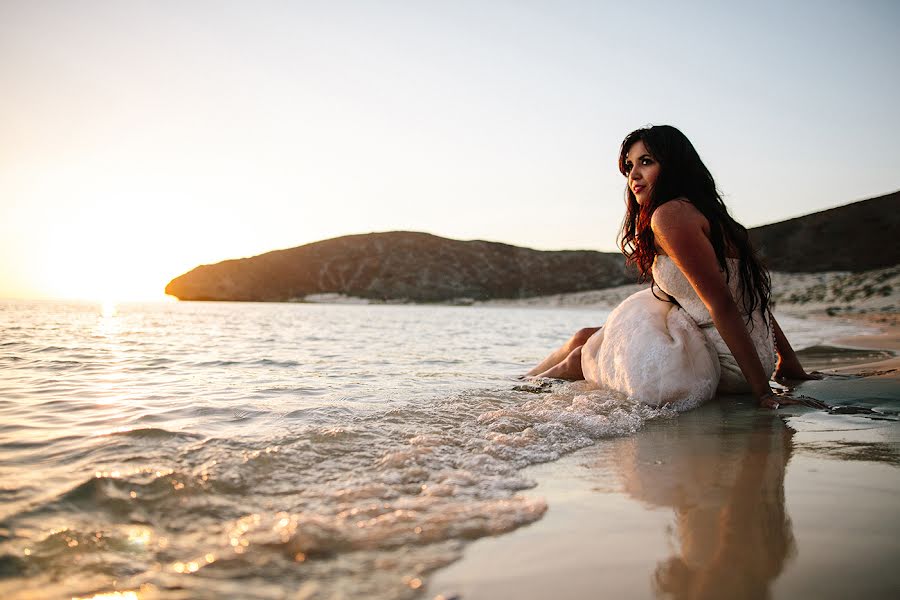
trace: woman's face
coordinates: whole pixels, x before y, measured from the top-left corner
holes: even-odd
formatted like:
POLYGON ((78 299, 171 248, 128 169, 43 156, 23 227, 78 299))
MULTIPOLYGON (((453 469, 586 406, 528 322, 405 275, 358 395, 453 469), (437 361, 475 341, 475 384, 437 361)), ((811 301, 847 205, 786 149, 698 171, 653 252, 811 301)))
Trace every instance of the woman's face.
POLYGON ((660 172, 660 165, 649 153, 643 142, 639 140, 628 149, 625 162, 625 174, 628 180, 628 186, 634 195, 638 204, 642 204, 649 199, 660 172))

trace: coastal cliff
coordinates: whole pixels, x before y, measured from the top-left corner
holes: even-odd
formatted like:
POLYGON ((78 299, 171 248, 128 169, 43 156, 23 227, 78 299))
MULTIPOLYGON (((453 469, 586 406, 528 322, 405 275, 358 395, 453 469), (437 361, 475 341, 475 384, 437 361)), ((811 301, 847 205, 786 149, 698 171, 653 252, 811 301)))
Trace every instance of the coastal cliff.
POLYGON ((275 251, 253 257, 200 266, 170 282, 165 292, 183 300, 278 301, 300 300, 314 294, 337 294, 374 300, 437 302, 459 299, 484 300, 494 298, 517 298, 594 289, 634 281, 634 275, 627 275, 621 254, 590 251, 540 251, 487 241, 457 241, 419 232, 389 232, 346 236, 317 242, 290 249, 275 251))
MULTIPOLYGON (((494 242, 453 240, 419 232, 390 232, 344 236, 283 250, 198 267, 170 281, 164 292, 183 300, 260 301, 299 301, 322 294, 346 296, 378 301, 437 302, 527 298, 608 288, 635 282, 635 275, 626 269, 621 254, 590 251, 541 251, 494 242)), ((900 226, 900 192, 894 193, 749 230, 752 238, 771 270, 791 273, 837 271, 862 272, 900 264, 900 246, 895 239, 900 226)))

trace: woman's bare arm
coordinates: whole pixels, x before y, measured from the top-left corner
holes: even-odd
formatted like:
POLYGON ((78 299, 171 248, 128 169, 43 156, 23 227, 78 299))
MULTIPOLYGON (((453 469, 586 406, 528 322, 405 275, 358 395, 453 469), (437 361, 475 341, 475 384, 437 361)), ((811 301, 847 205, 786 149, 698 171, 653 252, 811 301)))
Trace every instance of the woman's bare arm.
POLYGON ((709 221, 692 205, 684 201, 671 201, 661 206, 654 212, 651 223, 658 248, 668 254, 685 276, 707 308, 719 333, 729 348, 742 372, 762 406, 777 406, 769 386, 770 375, 765 372, 738 306, 731 293, 708 236, 709 221))
POLYGON ((778 358, 775 373, 775 380, 801 380, 820 379, 819 375, 807 373, 801 364, 796 354, 775 318, 771 316, 772 321, 774 337, 778 358))

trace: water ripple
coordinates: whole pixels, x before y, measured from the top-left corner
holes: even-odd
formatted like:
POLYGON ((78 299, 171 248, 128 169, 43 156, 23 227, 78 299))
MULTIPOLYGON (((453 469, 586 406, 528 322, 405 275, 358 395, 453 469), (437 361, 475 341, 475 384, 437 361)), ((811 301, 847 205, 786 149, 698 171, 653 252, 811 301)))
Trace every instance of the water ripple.
POLYGON ((547 506, 517 493, 534 484, 522 476, 521 467, 555 458, 609 436, 630 435, 650 419, 673 418, 671 412, 652 410, 612 394, 573 385, 553 385, 545 395, 513 390, 514 378, 551 343, 598 317, 589 312, 433 307, 210 303, 121 305, 112 316, 95 304, 0 302, 1 358, 0 385, 0 597, 84 597, 108 591, 152 585, 160 597, 247 597, 250 577, 255 598, 283 598, 313 584, 321 597, 413 598, 417 593, 402 578, 425 578, 430 571, 457 558, 468 540, 504 532, 541 518, 547 506))

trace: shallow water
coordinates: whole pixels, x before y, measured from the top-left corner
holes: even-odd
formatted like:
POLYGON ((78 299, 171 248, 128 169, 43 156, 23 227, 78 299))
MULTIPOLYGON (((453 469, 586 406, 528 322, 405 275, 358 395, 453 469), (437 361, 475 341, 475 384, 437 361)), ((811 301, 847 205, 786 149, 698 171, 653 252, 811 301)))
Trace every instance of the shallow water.
MULTIPOLYGON (((416 597, 429 572, 456 559, 467 541, 508 531, 541 518, 546 505, 515 493, 534 485, 520 474, 526 465, 545 462, 608 437, 632 435, 649 420, 675 418, 673 411, 652 409, 607 391, 586 389, 583 384, 554 385, 549 394, 516 390, 518 376, 577 328, 603 322, 603 311, 480 307, 201 303, 126 304, 117 307, 73 303, 0 301, 0 594, 5 597, 89 596, 115 590, 136 592, 142 597, 416 597)), ((782 325, 798 349, 858 331, 848 326, 783 318, 782 325)), ((892 409, 896 400, 887 396, 871 406, 892 409)), ((817 355, 825 367, 842 352, 817 355)))

